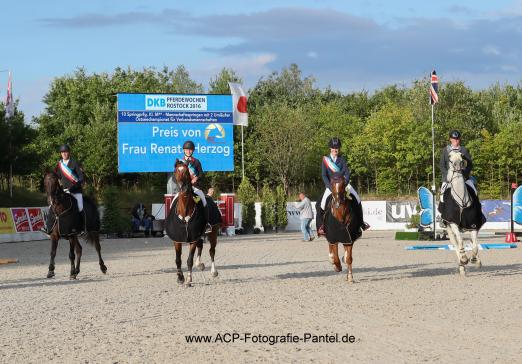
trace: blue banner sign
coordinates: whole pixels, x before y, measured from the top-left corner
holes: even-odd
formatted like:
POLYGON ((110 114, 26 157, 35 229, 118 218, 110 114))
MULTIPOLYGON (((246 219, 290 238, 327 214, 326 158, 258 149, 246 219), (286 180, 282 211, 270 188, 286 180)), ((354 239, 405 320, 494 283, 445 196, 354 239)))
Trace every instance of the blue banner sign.
POLYGON ((513 221, 517 223, 522 225, 522 186, 519 186, 515 191, 513 195, 513 221))
POLYGON ((431 191, 425 187, 420 187, 418 190, 418 199, 421 210, 420 211, 420 225, 424 227, 428 227, 432 225, 434 220, 433 221, 434 212, 433 199, 433 195, 431 191))
POLYGON ((228 95, 187 95, 165 94, 128 94, 120 93, 118 97, 118 169, 120 173, 137 172, 172 172, 175 159, 184 157, 182 146, 185 141, 192 140, 195 145, 194 156, 200 160, 204 171, 233 171, 234 167, 233 142, 233 126, 232 97, 228 95))

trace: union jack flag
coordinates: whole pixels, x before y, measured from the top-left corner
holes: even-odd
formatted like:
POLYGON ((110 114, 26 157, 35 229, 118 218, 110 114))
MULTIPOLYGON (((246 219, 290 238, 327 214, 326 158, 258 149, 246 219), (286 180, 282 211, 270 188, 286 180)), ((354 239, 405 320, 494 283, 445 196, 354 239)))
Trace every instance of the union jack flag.
POLYGON ((430 93, 430 104, 433 105, 437 103, 438 103, 439 99, 438 92, 438 77, 435 70, 433 70, 431 74, 430 93))

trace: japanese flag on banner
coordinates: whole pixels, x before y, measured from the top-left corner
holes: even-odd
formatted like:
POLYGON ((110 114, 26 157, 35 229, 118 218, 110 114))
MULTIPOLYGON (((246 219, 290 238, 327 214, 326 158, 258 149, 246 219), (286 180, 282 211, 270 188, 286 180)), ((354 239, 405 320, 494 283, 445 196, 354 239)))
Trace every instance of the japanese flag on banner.
POLYGON ((243 90, 241 84, 237 83, 233 83, 229 82, 229 86, 232 94, 233 102, 233 125, 239 125, 248 126, 247 98, 246 94, 243 90))
POLYGON ((14 116, 14 103, 12 93, 12 88, 11 73, 9 73, 8 83, 7 94, 5 105, 5 117, 8 118, 14 116))

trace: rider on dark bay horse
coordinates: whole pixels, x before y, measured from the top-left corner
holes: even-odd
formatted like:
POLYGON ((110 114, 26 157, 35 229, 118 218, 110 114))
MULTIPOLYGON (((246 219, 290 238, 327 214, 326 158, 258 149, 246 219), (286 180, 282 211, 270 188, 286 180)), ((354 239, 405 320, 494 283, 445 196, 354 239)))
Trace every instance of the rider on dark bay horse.
MULTIPOLYGON (((61 185, 64 189, 64 191, 71 194, 76 200, 81 219, 80 221, 84 222, 83 201, 82 186, 84 182, 84 174, 82 169, 80 163, 71 157, 71 150, 69 144, 64 144, 60 146, 59 151, 61 155, 61 158, 54 171, 59 177, 61 185)), ((49 235, 51 232, 55 222, 55 216, 50 208, 45 225, 42 229, 43 232, 49 235)))
POLYGON ((193 142, 189 140, 183 144, 184 157, 180 160, 188 166, 191 178, 192 187, 195 194, 196 194, 201 198, 203 205, 205 209, 205 214, 207 221, 205 233, 209 233, 212 231, 212 227, 209 223, 209 210, 206 199, 205 195, 201 189, 201 182, 204 176, 202 166, 200 161, 192 155, 194 154, 195 146, 193 142))
MULTIPOLYGON (((316 220, 317 230, 318 236, 325 236, 325 227, 323 222, 327 199, 332 193, 330 189, 332 177, 341 175, 346 180, 346 191, 354 195, 358 203, 356 213, 358 213, 362 220, 363 214, 361 201, 357 193, 349 183, 350 175, 350 170, 344 157, 340 155, 341 141, 336 136, 330 139, 328 146, 330 149, 330 153, 328 156, 324 156, 322 162, 322 178, 325 185, 325 191, 320 201, 318 200, 316 204, 317 215, 316 220)), ((365 230, 371 227, 365 222, 363 228, 365 230)))

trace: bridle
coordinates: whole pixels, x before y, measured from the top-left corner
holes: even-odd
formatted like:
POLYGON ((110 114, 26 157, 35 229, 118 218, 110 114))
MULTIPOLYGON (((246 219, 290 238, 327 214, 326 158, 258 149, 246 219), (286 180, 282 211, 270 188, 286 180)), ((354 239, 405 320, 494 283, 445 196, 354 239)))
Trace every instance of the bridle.
POLYGON ((69 206, 65 210, 60 213, 57 213, 56 210, 57 201, 59 201, 61 196, 65 196, 66 194, 60 186, 59 187, 57 176, 49 172, 45 177, 44 182, 46 189, 48 201, 52 210, 54 214, 58 217, 62 216, 67 213, 72 209, 73 205, 72 196, 69 196, 69 206))

